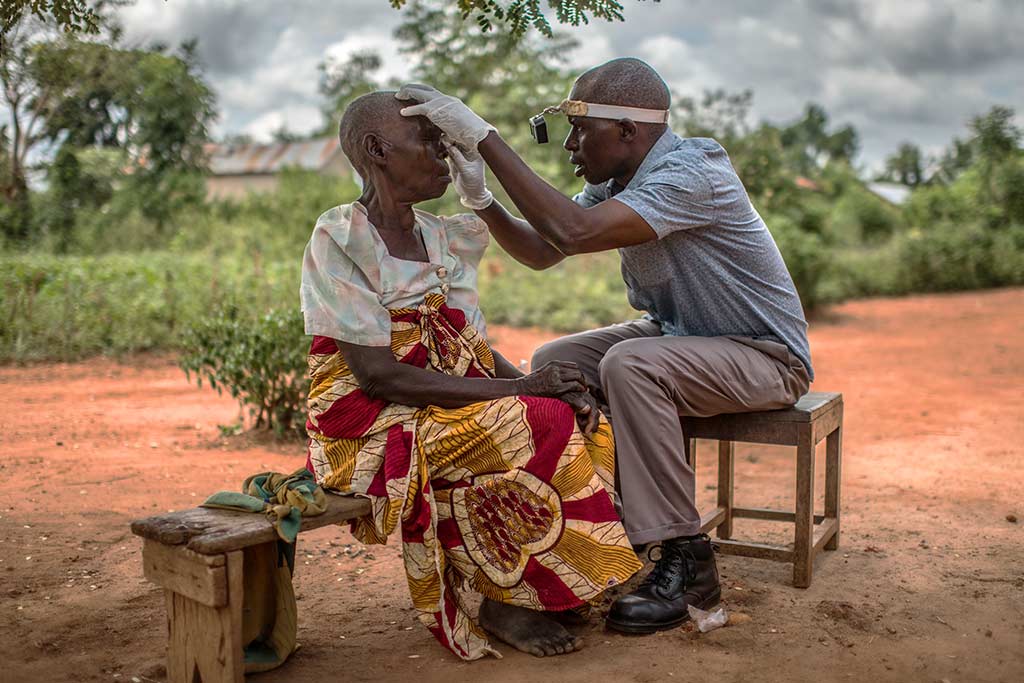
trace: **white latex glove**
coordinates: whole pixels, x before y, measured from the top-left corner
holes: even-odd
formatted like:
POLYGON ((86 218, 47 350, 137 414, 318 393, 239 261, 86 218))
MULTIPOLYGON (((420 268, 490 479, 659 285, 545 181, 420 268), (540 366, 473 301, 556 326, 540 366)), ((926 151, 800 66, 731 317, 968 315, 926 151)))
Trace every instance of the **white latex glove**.
POLYGON ((463 206, 473 210, 481 210, 490 206, 494 199, 492 194, 486 186, 485 163, 478 151, 474 150, 464 153, 455 144, 445 143, 449 154, 447 159, 454 185, 463 206))
POLYGON ((402 116, 425 116, 440 129, 457 145, 465 150, 475 150, 478 143, 486 137, 490 131, 498 130, 475 113, 458 98, 444 94, 431 87, 417 84, 407 84, 398 90, 395 97, 400 100, 412 100, 420 103, 401 109, 402 116))

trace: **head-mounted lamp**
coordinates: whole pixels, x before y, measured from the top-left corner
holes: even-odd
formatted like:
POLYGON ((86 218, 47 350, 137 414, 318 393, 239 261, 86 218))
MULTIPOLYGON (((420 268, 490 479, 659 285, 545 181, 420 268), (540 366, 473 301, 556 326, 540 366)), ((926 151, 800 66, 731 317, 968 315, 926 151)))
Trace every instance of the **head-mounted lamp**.
POLYGON ((550 114, 563 114, 568 117, 576 116, 583 117, 601 118, 614 120, 625 119, 643 123, 667 123, 670 111, 591 103, 573 100, 564 100, 560 105, 546 108, 540 113, 529 119, 531 134, 538 144, 548 143, 548 135, 546 123, 544 116, 550 114))

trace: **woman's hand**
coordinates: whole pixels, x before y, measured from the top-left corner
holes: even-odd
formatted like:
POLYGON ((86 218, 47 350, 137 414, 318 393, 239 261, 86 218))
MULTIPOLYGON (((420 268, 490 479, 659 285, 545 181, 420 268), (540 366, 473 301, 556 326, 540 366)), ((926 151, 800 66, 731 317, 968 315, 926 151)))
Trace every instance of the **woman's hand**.
POLYGON ((592 434, 597 428, 599 424, 600 411, 596 400, 594 396, 588 392, 571 392, 558 397, 573 408, 579 428, 585 434, 592 434))
POLYGON ((565 394, 577 392, 587 393, 586 382, 582 373, 575 363, 555 360, 547 363, 537 370, 516 380, 520 395, 527 395, 543 397, 560 398, 565 394))

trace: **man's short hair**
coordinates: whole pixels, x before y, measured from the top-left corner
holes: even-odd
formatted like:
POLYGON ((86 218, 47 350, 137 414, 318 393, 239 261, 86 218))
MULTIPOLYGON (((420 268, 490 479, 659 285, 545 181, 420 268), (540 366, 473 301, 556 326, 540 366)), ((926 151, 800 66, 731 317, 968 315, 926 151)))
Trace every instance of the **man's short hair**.
POLYGON ((403 120, 399 110, 409 103, 403 103, 395 98, 396 91, 376 91, 358 97, 347 106, 339 124, 339 139, 342 150, 355 170, 362 171, 365 165, 365 160, 362 142, 366 134, 374 132, 381 133, 394 123, 403 120))
POLYGON ((653 67, 638 58, 627 57, 610 60, 583 73, 574 83, 575 99, 598 104, 604 104, 662 110, 668 110, 671 105, 671 95, 668 86, 653 67))

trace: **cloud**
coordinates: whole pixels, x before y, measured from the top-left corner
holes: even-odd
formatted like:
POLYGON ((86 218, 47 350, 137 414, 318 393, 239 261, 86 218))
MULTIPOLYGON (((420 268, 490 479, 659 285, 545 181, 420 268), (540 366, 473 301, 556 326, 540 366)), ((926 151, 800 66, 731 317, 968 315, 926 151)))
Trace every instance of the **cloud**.
POLYGON ((317 107, 299 104, 293 104, 271 110, 257 117, 244 127, 243 132, 258 140, 268 140, 274 132, 284 127, 293 132, 306 133, 318 127, 321 123, 321 113, 317 107))
MULTIPOLYGON (((842 0, 735 0, 728 2, 663 0, 662 2, 625 2, 625 23, 594 22, 578 28, 565 27, 581 44, 567 56, 570 66, 580 71, 610 58, 631 55, 649 60, 681 96, 699 96, 704 88, 722 88, 732 92, 754 89, 754 117, 781 122, 797 118, 808 101, 821 102, 837 124, 852 123, 862 136, 862 162, 875 166, 904 139, 937 149, 963 133, 967 119, 997 103, 1012 106, 1024 115, 1024 85, 1020 66, 1024 60, 1024 3, 1019 0, 842 0)), ((194 36, 223 117, 215 130, 267 135, 282 123, 297 131, 314 127, 319 105, 317 65, 329 56, 344 57, 369 47, 381 53, 384 77, 405 78, 413 65, 390 34, 402 17, 383 0, 248 0, 138 0, 137 4, 119 10, 129 39, 143 44, 155 41, 173 44, 194 36)))
POLYGON ((412 56, 399 53, 399 43, 385 30, 365 33, 352 34, 339 41, 328 46, 325 51, 325 56, 342 62, 356 53, 371 51, 377 53, 382 57, 381 70, 375 75, 382 80, 396 79, 401 80, 409 76, 413 66, 412 56))

